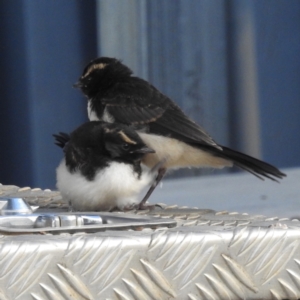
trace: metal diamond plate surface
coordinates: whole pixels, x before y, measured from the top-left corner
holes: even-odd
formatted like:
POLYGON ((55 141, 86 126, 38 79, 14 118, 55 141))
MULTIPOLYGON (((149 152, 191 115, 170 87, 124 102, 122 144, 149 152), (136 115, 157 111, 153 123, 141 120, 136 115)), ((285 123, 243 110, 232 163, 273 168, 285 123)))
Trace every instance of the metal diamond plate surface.
MULTIPOLYGON (((130 222, 139 221, 138 225, 113 227, 107 226, 101 229, 69 231, 65 227, 63 231, 32 230, 22 231, 8 231, 4 223, 1 228, 0 243, 0 299, 105 299, 109 300, 178 299, 300 299, 300 222, 295 220, 272 218, 242 214, 173 206, 169 207, 163 205, 154 211, 133 211, 125 213, 113 213, 113 217, 123 216, 132 217, 130 222), (155 222, 150 226, 146 226, 146 222, 155 222), (163 220, 171 221, 164 224, 163 220)), ((58 192, 26 188, 20 189, 14 186, 0 186, 0 197, 22 197, 31 205, 39 206, 38 212, 60 213, 67 209, 58 192)))

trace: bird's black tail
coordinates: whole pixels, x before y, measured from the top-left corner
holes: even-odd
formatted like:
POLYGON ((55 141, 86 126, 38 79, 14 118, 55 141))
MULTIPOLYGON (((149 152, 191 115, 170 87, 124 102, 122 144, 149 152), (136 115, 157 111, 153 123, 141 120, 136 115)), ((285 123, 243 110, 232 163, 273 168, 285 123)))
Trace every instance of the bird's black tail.
POLYGON ((223 146, 222 147, 223 151, 218 150, 216 155, 221 157, 232 161, 236 166, 249 172, 263 180, 265 176, 266 177, 274 181, 277 181, 277 178, 280 179, 287 175, 282 173, 278 168, 260 160, 250 156, 223 146))
POLYGON ((70 139, 70 136, 66 133, 61 132, 58 134, 53 134, 53 136, 55 139, 55 144, 60 147, 64 149, 63 150, 67 149, 65 148, 70 139))

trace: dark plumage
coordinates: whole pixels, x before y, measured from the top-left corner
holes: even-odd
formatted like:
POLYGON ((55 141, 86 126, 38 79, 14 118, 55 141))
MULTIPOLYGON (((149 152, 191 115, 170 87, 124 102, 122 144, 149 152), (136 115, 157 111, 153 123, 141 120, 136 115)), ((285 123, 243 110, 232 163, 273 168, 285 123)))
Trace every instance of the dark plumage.
POLYGON ((83 124, 69 135, 64 133, 54 135, 57 145, 64 150, 65 156, 61 163, 57 169, 57 185, 63 196, 67 200, 71 202, 73 208, 77 210, 109 210, 117 208, 121 209, 130 207, 138 204, 135 198, 136 194, 150 182, 154 175, 150 172, 142 171, 141 164, 142 157, 147 153, 153 153, 153 150, 147 147, 135 131, 124 125, 95 121, 83 124))
MULTIPOLYGON (((85 68, 81 77, 75 86, 81 89, 84 94, 88 99, 88 113, 90 120, 104 120, 110 122, 116 122, 128 125, 135 129, 147 145, 155 150, 156 154, 148 154, 143 158, 143 162, 150 167, 162 159, 167 158, 164 168, 193 167, 201 167, 206 166, 220 168, 227 166, 235 165, 251 173, 260 178, 265 177, 274 180, 281 178, 286 175, 272 165, 247 155, 217 144, 203 129, 188 117, 184 113, 174 102, 164 95, 148 82, 132 75, 132 71, 118 60, 113 58, 102 57, 90 62, 85 68)), ((161 178, 165 171, 162 167, 161 178)))

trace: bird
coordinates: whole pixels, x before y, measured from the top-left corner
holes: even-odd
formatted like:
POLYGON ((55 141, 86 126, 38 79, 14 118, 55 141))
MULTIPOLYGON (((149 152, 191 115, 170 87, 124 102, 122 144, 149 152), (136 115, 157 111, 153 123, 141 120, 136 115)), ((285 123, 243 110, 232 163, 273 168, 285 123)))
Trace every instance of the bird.
POLYGON ((287 176, 274 166, 251 156, 219 144, 199 125, 187 116, 177 104, 147 81, 134 75, 131 69, 116 58, 106 57, 99 57, 87 64, 80 78, 74 87, 79 88, 87 98, 87 109, 89 120, 101 120, 111 123, 117 122, 129 126, 136 131, 145 144, 155 151, 155 153, 148 153, 142 159, 142 163, 150 168, 167 156, 165 163, 158 171, 156 179, 143 200, 147 200, 168 169, 176 169, 188 167, 206 167, 219 168, 236 166, 251 173, 261 179, 265 177, 275 181, 287 176))
POLYGON ((155 168, 151 170, 142 168, 141 163, 143 156, 149 153, 154 153, 154 150, 148 147, 134 130, 125 125, 100 121, 92 121, 83 124, 69 134, 61 132, 53 135, 55 139, 55 144, 62 148, 64 153, 64 157, 60 163, 56 170, 57 182, 57 186, 62 196, 70 205, 71 211, 104 211, 125 210, 138 208, 139 202, 137 196, 140 191, 152 182, 156 175, 157 171, 155 168))

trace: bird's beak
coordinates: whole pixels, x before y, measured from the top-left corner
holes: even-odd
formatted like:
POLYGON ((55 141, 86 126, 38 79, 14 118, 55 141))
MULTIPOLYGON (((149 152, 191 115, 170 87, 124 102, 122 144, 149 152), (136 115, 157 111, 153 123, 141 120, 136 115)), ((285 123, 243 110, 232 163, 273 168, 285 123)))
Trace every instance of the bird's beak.
POLYGON ((75 88, 80 88, 84 85, 79 81, 77 82, 72 86, 75 88))
POLYGON ((144 146, 144 147, 137 150, 132 151, 135 153, 147 154, 148 153, 154 153, 156 152, 152 149, 146 146, 144 146))

